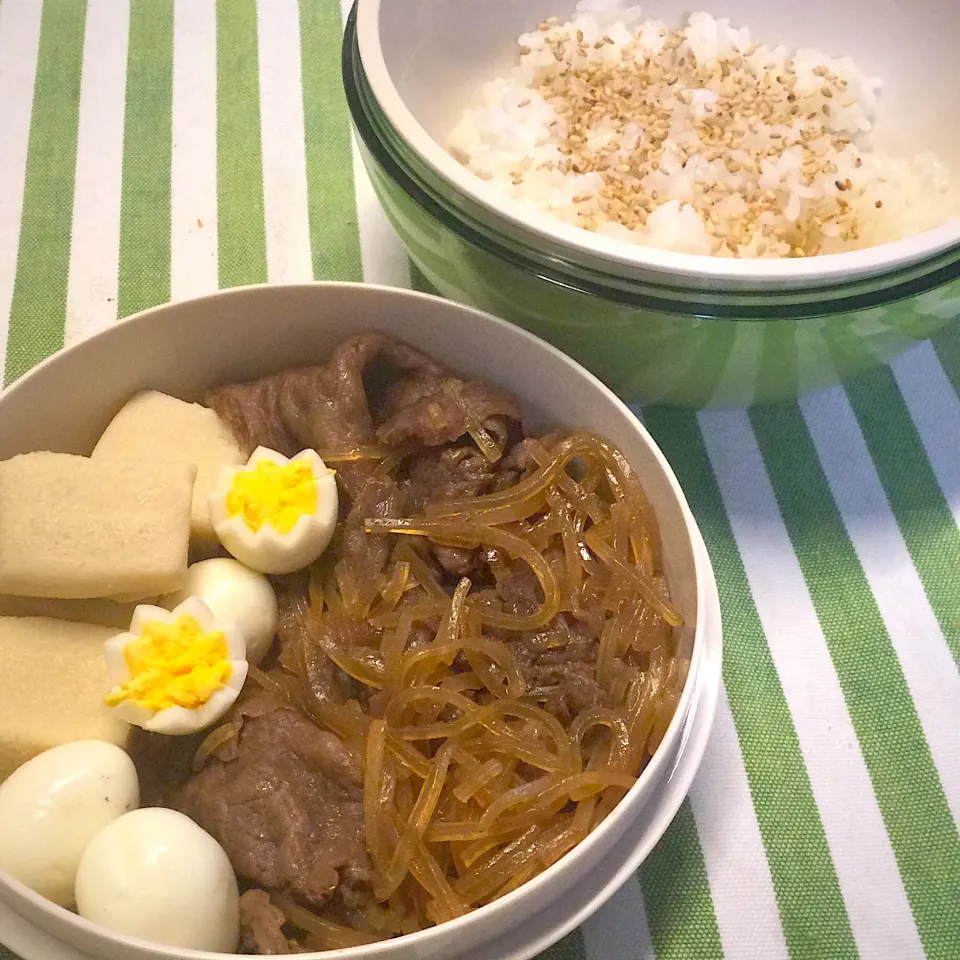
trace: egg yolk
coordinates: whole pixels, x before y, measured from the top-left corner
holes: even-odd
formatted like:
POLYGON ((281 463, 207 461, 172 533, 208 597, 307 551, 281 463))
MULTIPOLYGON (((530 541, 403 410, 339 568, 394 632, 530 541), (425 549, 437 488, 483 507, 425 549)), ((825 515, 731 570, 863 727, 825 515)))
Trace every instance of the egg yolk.
POLYGON ((250 470, 237 472, 226 498, 227 513, 230 517, 239 515, 250 530, 256 532, 265 524, 271 526, 281 534, 288 534, 302 515, 317 513, 317 486, 311 463, 302 460, 283 465, 262 459, 250 470))
POLYGON ((225 636, 221 631, 204 632, 194 617, 184 614, 170 624, 154 620, 144 625, 141 634, 125 645, 124 656, 130 675, 129 681, 110 692, 105 699, 108 706, 115 706, 124 701, 130 701, 155 712, 174 706, 195 709, 205 704, 216 690, 222 687, 230 678, 231 668, 225 636))

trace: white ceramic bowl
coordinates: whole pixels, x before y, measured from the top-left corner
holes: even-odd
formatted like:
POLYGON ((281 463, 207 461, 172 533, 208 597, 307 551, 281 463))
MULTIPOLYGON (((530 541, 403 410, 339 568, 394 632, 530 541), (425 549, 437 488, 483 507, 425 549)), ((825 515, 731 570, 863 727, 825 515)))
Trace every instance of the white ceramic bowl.
MULTIPOLYGON (((615 862, 606 868, 607 859, 650 804, 659 802, 658 789, 672 778, 689 731, 685 721, 693 703, 714 701, 719 680, 720 626, 716 616, 715 584, 699 532, 671 469, 643 426, 608 389, 567 357, 530 335, 488 315, 422 294, 354 284, 314 284, 301 286, 244 288, 146 311, 49 359, 0 396, 0 459, 38 449, 88 454, 105 425, 128 397, 140 389, 153 388, 192 400, 218 384, 253 378, 295 366, 324 361, 336 343, 362 330, 376 329, 398 336, 463 372, 499 383, 517 397, 535 427, 560 425, 598 430, 618 444, 637 472, 657 514, 663 538, 665 567, 674 600, 687 620, 681 642, 691 658, 691 673, 664 742, 634 787, 600 827, 553 867, 501 900, 457 920, 415 934, 366 947, 308 955, 329 960, 453 960, 530 920, 565 896, 572 912, 605 899, 578 888, 586 876, 619 876, 615 862), (700 669, 708 645, 710 669, 700 669)), ((0 871, 0 903, 55 940, 101 960, 219 960, 223 955, 168 948, 112 934, 41 898, 0 871)))
MULTIPOLYGON (((548 16, 569 16, 576 0, 357 0, 357 39, 364 71, 381 110, 407 145, 468 210, 493 217, 503 233, 534 241, 578 262, 637 279, 684 276, 691 284, 709 285, 713 290, 822 286, 855 277, 879 276, 921 261, 960 243, 960 219, 912 238, 860 251, 802 259, 744 260, 705 257, 636 246, 580 230, 507 199, 462 166, 445 149, 446 138, 463 108, 475 102, 480 85, 508 69, 515 62, 517 37, 548 16)), ((955 39, 960 31, 960 5, 939 0, 811 0, 803 6, 759 0, 640 0, 645 16, 679 25, 692 10, 703 10, 750 28, 757 41, 816 47, 836 56, 852 55, 864 71, 885 81, 883 100, 875 135, 878 144, 889 143, 900 153, 924 148, 937 150, 960 171, 960 127, 944 109, 944 93, 956 89, 955 39)))

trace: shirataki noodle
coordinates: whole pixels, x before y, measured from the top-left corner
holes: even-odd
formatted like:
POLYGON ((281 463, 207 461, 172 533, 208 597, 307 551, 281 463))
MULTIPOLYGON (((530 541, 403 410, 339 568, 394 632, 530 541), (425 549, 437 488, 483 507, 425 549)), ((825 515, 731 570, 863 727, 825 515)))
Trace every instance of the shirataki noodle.
MULTIPOLYGON (((539 465, 511 488, 474 498, 430 504, 424 517, 368 517, 366 532, 394 535, 390 562, 377 583, 360 583, 347 564, 328 557, 312 571, 307 615, 314 625, 315 649, 302 648, 281 674, 250 668, 251 681, 358 748, 363 760, 363 816, 367 845, 375 872, 375 907, 366 912, 363 931, 333 923, 281 896, 273 898, 290 923, 326 947, 349 946, 447 921, 506 894, 551 865, 589 834, 632 786, 672 717, 688 665, 677 655, 674 633, 683 620, 671 602, 663 575, 659 534, 647 499, 619 451, 597 436, 576 434, 533 447, 539 465), (565 725, 542 705, 546 693, 529 687, 510 640, 545 627, 561 612, 594 628, 599 639, 596 670, 607 704, 587 708, 565 725), (513 609, 490 589, 476 589, 462 577, 450 597, 417 547, 420 541, 483 550, 496 574, 526 564, 537 580, 539 604, 513 609), (324 656, 369 691, 368 709, 316 700, 308 680, 310 658, 324 656), (368 641, 362 646, 339 645, 332 639, 353 636, 361 626, 368 641), (412 648, 406 646, 413 630, 427 627, 433 638, 412 648)), ((233 721, 213 731, 197 752, 196 764, 238 733, 233 721)), ((331 462, 390 457, 390 450, 360 449, 323 453, 331 462)))
POLYGON ((222 843, 241 883, 241 950, 269 954, 355 947, 452 920, 511 893, 564 857, 610 814, 636 782, 674 717, 689 665, 679 643, 684 620, 669 593, 657 517, 633 469, 616 446, 594 433, 557 431, 536 439, 525 433, 520 405, 496 385, 459 376, 410 346, 373 332, 338 345, 327 363, 216 389, 206 399, 247 451, 265 445, 289 457, 308 446, 336 471, 341 510, 328 549, 309 568, 273 580, 281 609, 275 645, 258 665, 250 664, 244 690, 225 720, 199 740, 171 747, 148 734, 138 765, 143 779, 161 781, 145 799, 183 811, 222 843))

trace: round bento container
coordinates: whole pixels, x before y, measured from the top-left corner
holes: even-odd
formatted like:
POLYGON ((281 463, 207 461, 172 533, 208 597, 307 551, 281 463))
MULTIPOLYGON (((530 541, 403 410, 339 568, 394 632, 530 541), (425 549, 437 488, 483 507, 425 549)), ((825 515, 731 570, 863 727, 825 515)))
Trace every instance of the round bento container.
MULTIPOLYGON (((791 398, 876 366, 960 316, 960 218, 912 238, 855 252, 802 259, 738 260, 681 254, 622 243, 569 226, 500 196, 451 157, 442 145, 460 110, 474 98, 481 83, 510 67, 518 35, 548 15, 570 15, 574 4, 417 0, 386 4, 378 0, 357 0, 342 47, 344 83, 365 162, 378 197, 414 261, 431 286, 444 295, 498 313, 562 347, 629 400, 699 407, 737 405, 791 398)), ((801 24, 781 5, 731 1, 700 6, 752 29, 757 38, 791 46, 814 45, 854 57, 863 68, 887 81, 876 142, 921 143, 960 165, 960 127, 944 123, 931 92, 952 86, 953 62, 943 18, 960 27, 960 8, 943 8, 934 0, 894 0, 880 9, 859 0, 838 5, 821 0, 801 24)), ((679 23, 691 7, 672 0, 644 7, 644 15, 679 23)))
MULTIPOLYGON (((690 782, 702 755, 718 692, 721 633, 715 583, 704 544, 675 476, 649 434, 628 408, 593 376, 550 345, 497 318, 432 296, 366 285, 331 283, 241 288, 145 311, 50 358, 0 396, 0 459, 39 449, 88 455, 106 424, 132 394, 150 387, 192 401, 212 387, 324 361, 337 343, 363 330, 378 330, 397 336, 465 374, 494 381, 515 395, 535 429, 563 425, 600 431, 618 445, 637 472, 658 518, 664 545, 664 566, 674 601, 685 617, 680 646, 690 658, 690 670, 676 713, 657 752, 629 793, 597 830, 547 871, 503 898, 454 921, 413 934, 369 946, 304 955, 322 960, 453 960, 485 946, 530 922, 530 943, 543 950, 552 937, 532 921, 562 901, 564 916, 582 918, 599 907, 627 875, 618 846, 642 830, 644 855, 665 830, 690 782)), ((105 960, 217 960, 225 955, 160 946, 113 933, 43 899, 0 870, 0 942, 4 939, 5 912, 15 915, 19 942, 39 942, 20 935, 25 924, 72 952, 105 960)), ((567 931, 558 919, 556 937, 567 931)))

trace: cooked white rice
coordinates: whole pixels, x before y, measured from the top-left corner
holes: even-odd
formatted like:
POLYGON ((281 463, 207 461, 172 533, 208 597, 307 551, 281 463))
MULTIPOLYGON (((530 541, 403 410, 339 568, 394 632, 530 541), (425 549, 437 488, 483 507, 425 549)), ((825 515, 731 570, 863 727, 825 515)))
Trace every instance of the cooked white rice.
POLYGON ((755 43, 748 32, 702 12, 691 15, 686 28, 674 31, 658 20, 641 20, 641 9, 615 0, 580 0, 569 23, 552 18, 520 38, 519 66, 483 87, 480 105, 467 110, 450 137, 450 151, 472 171, 512 198, 579 227, 636 244, 698 254, 750 258, 826 254, 876 245, 928 230, 960 213, 960 195, 942 162, 932 152, 897 158, 871 150, 869 139, 882 82, 863 74, 850 58, 835 59, 813 49, 789 50, 755 43))

